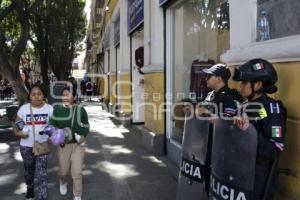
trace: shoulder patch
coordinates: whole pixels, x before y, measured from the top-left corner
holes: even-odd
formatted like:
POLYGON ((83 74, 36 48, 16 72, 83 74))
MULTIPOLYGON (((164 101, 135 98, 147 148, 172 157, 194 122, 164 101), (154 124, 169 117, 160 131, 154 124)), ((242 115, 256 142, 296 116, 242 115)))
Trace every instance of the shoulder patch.
POLYGON ((285 150, 284 149, 284 144, 280 142, 274 141, 276 140, 271 139, 271 143, 272 141, 276 147, 281 151, 285 150))
POLYGON ((275 102, 277 103, 273 102, 269 104, 270 108, 270 113, 273 114, 274 113, 275 114, 279 114, 280 112, 280 108, 279 103, 275 102))
POLYGON ((280 126, 272 126, 272 137, 275 138, 281 138, 282 136, 282 127, 280 126))
POLYGON ((267 112, 263 106, 261 109, 259 109, 258 113, 261 119, 266 118, 268 116, 267 112))
POLYGON ((226 108, 224 109, 224 113, 225 113, 229 115, 235 115, 237 113, 237 109, 231 108, 226 108))

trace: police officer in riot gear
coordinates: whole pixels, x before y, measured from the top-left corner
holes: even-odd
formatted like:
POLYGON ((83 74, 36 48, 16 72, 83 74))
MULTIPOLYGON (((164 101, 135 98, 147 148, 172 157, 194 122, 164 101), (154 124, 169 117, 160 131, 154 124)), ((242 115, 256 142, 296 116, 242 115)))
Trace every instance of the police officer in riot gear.
POLYGON ((208 93, 208 94, 204 102, 204 106, 206 101, 208 103, 214 103, 208 105, 213 105, 211 106, 198 108, 198 114, 208 113, 218 115, 216 116, 232 117, 237 114, 237 108, 238 104, 242 102, 242 98, 237 91, 228 87, 228 81, 231 76, 231 73, 228 67, 224 64, 217 64, 208 69, 204 69, 203 72, 207 74, 207 87, 211 89, 212 91, 208 93))
POLYGON ((269 200, 274 199, 277 183, 277 178, 276 165, 279 153, 284 150, 284 137, 286 129, 286 111, 281 102, 271 98, 266 94, 274 94, 277 90, 275 84, 277 81, 277 74, 272 64, 265 60, 261 59, 254 59, 245 63, 235 70, 233 80, 237 81, 241 81, 240 87, 242 96, 247 98, 248 102, 245 107, 245 111, 247 115, 248 120, 244 118, 240 120, 235 121, 238 126, 242 129, 246 128, 248 122, 251 122, 255 127, 257 131, 257 151, 255 172, 254 199, 258 199, 269 200))
MULTIPOLYGON (((238 105, 242 102, 242 98, 236 90, 229 88, 228 81, 231 76, 230 70, 228 66, 224 64, 217 64, 208 69, 204 69, 203 72, 207 74, 207 87, 211 89, 212 91, 208 93, 208 94, 205 100, 202 104, 210 103, 206 106, 202 106, 197 108, 196 113, 200 115, 224 117, 231 118, 237 115, 238 111, 238 105)), ((208 194, 210 185, 210 176, 211 150, 213 141, 212 140, 213 124, 211 124, 208 143, 206 173, 207 174, 206 179, 206 190, 208 194)))
MULTIPOLYGON (((204 200, 208 198, 210 187, 210 176, 212 141, 213 124, 210 119, 216 116, 222 116, 231 118, 237 114, 237 102, 241 102, 242 99, 238 92, 229 88, 227 83, 231 75, 229 68, 223 64, 216 64, 209 68, 201 70, 205 73, 207 85, 213 91, 208 94, 204 102, 201 102, 196 105, 195 111, 196 115, 192 115, 192 117, 187 118, 185 122, 184 133, 182 156, 180 169, 181 171, 179 178, 178 185, 177 200, 183 200, 187 199, 191 200, 202 199, 204 200)), ((186 106, 187 117, 191 113, 190 110, 195 108, 192 106, 186 106)))

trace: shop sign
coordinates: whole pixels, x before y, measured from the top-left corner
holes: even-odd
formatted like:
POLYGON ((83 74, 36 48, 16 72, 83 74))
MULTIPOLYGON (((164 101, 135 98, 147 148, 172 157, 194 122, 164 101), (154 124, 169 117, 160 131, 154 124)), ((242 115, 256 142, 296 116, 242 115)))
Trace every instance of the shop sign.
POLYGON ((170 0, 159 0, 159 6, 162 6, 170 0))
POLYGON ((144 0, 128 0, 128 34, 130 34, 134 31, 143 23, 144 19, 144 0))
POLYGON ((108 27, 105 33, 103 41, 103 46, 104 50, 106 50, 110 48, 110 27, 108 27))
POLYGON ((117 46, 120 44, 120 12, 119 12, 116 18, 116 21, 114 23, 114 45, 117 46))

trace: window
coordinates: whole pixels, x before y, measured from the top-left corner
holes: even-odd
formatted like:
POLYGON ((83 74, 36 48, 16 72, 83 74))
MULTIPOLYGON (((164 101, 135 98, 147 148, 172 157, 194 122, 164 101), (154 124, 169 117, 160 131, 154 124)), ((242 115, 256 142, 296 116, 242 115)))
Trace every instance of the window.
MULTIPOLYGON (((300 20, 299 15, 300 5, 300 1, 298 0, 257 0, 257 7, 258 5, 257 13, 258 18, 257 16, 258 23, 256 24, 259 24, 260 17, 262 12, 265 11, 267 14, 270 26, 270 39, 274 39, 289 36, 300 34, 300 20)), ((256 28, 259 29, 259 27, 256 28)))
POLYGON ((257 58, 264 58, 271 62, 281 62, 298 61, 300 60, 299 53, 300 29, 300 19, 298 15, 300 7, 300 0, 247 0, 245 1, 231 1, 230 6, 231 13, 230 16, 230 49, 225 53, 221 55, 221 60, 229 65, 237 65, 245 62, 250 59, 257 58), (259 36, 258 23, 260 19, 261 10, 265 10, 269 19, 270 25, 270 40, 260 41, 259 36))
POLYGON ((230 26, 229 21, 229 5, 227 1, 213 0, 185 0, 171 8, 171 27, 170 34, 172 46, 171 51, 171 70, 170 74, 172 81, 172 102, 175 106, 172 118, 173 117, 171 138, 181 143, 182 141, 184 120, 177 119, 180 117, 184 117, 181 104, 182 100, 190 96, 191 72, 192 63, 196 61, 203 61, 212 60, 215 62, 220 62, 220 55, 226 52, 229 48, 229 30, 230 26))

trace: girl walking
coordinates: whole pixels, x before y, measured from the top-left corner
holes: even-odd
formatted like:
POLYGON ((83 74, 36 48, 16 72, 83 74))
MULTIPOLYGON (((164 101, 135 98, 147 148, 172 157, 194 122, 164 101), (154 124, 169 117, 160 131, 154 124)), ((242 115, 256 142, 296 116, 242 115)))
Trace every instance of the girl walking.
POLYGON ((81 200, 82 192, 82 171, 83 163, 84 159, 85 149, 84 145, 85 139, 89 132, 89 125, 87 113, 83 107, 75 104, 75 95, 70 87, 65 87, 62 91, 62 105, 58 105, 54 106, 53 116, 50 123, 57 128, 70 130, 73 139, 66 141, 66 145, 58 147, 59 172, 60 192, 62 195, 66 195, 67 189, 66 176, 71 168, 71 174, 73 181, 73 190, 74 200, 81 200))
POLYGON ((48 183, 47 170, 47 165, 48 157, 47 153, 38 155, 34 153, 34 145, 38 143, 40 144, 47 143, 48 139, 48 135, 43 135, 37 134, 41 131, 47 126, 53 111, 53 109, 51 105, 45 103, 44 99, 45 95, 41 86, 37 85, 33 85, 29 92, 29 103, 22 105, 19 109, 17 113, 17 122, 19 122, 18 131, 16 131, 16 135, 20 138, 20 150, 24 165, 25 175, 25 180, 27 187, 26 200, 31 200, 35 197, 36 200, 47 200, 47 187, 48 183), (35 174, 37 179, 36 192, 34 194, 34 180, 35 174))

